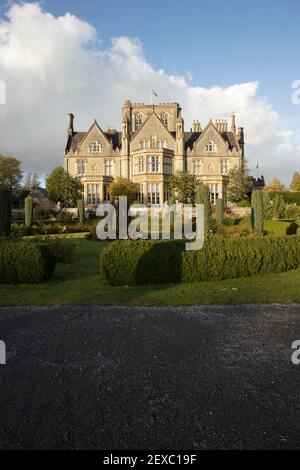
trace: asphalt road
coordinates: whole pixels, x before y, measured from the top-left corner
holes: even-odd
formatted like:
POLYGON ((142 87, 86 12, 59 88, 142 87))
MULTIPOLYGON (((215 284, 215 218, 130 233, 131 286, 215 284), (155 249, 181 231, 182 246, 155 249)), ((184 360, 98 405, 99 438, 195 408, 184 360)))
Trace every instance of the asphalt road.
POLYGON ((71 307, 0 309, 0 340, 5 341, 7 349, 7 365, 0 365, 0 449, 150 449, 259 449, 300 448, 300 367, 291 363, 292 342, 300 338, 300 305, 271 306, 225 306, 166 308, 71 307))

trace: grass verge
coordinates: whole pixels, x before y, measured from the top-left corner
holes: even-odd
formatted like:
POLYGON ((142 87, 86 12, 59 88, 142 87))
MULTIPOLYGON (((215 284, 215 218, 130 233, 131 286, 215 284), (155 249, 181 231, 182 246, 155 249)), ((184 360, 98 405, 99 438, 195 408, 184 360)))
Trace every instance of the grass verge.
POLYGON ((249 278, 242 278, 230 280, 155 286, 123 287, 110 287, 99 274, 98 263, 100 250, 105 246, 107 242, 93 242, 84 240, 81 234, 71 234, 76 246, 74 254, 74 261, 68 265, 58 265, 52 279, 39 285, 0 285, 0 306, 41 306, 63 304, 88 304, 109 305, 172 306, 204 304, 234 304, 257 303, 300 303, 300 269, 278 274, 261 275, 249 278))

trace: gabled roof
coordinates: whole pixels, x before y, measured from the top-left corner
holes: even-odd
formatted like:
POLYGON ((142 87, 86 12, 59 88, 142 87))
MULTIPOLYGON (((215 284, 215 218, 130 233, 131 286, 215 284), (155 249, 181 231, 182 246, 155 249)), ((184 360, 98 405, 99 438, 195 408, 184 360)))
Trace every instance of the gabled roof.
MULTIPOLYGON (((67 142, 66 151, 76 151, 81 143, 82 143, 90 131, 90 130, 87 132, 73 132, 73 135, 69 137, 67 142)), ((119 147, 120 149, 122 140, 121 137, 121 132, 117 132, 113 133, 106 132, 102 132, 106 138, 112 145, 114 150, 119 147)))
POLYGON ((95 119, 89 129, 85 134, 83 138, 81 139, 79 143, 82 144, 85 139, 89 134, 94 127, 98 127, 97 128, 102 135, 104 136, 108 143, 111 143, 110 139, 107 137, 107 133, 103 132, 101 128, 96 120, 97 119, 95 119))
POLYGON ((144 127, 152 117, 153 116, 158 120, 163 129, 169 133, 171 137, 175 140, 174 133, 170 132, 167 128, 162 122, 158 115, 156 114, 154 110, 150 113, 142 124, 142 125, 139 130, 135 131, 131 137, 130 141, 132 141, 136 136, 144 127))
MULTIPOLYGON (((190 131, 188 132, 184 132, 184 137, 185 149, 190 148, 192 149, 194 145, 203 135, 208 127, 212 124, 215 128, 216 131, 226 143, 228 143, 230 151, 234 148, 238 151, 239 150, 239 146, 237 138, 232 131, 228 131, 220 133, 212 121, 210 121, 204 129, 200 132, 196 132, 190 131)), ((82 143, 89 133, 95 123, 95 121, 87 132, 73 132, 72 136, 69 136, 66 147, 66 151, 76 151, 81 143, 82 143)), ((111 143, 114 150, 117 148, 121 148, 122 144, 122 132, 103 132, 99 126, 97 122, 96 123, 98 127, 109 143, 111 143)), ((174 140, 176 139, 176 131, 169 131, 163 124, 159 118, 159 116, 153 111, 146 119, 140 129, 136 131, 130 133, 130 141, 132 141, 146 123, 150 117, 154 114, 164 128, 171 135, 174 140)))
POLYGON ((184 132, 184 136, 185 148, 187 151, 187 148, 193 148, 193 144, 197 141, 202 132, 195 132, 189 131, 191 132, 184 132))
POLYGON ((233 132, 229 131, 222 133, 222 135, 224 139, 229 145, 229 149, 232 150, 234 147, 238 152, 239 148, 239 147, 237 139, 233 132))
MULTIPOLYGON (((230 151, 234 148, 238 151, 239 149, 238 142, 236 136, 231 131, 219 132, 212 120, 210 120, 204 129, 199 133, 192 133, 193 135, 198 134, 198 138, 191 137, 192 141, 192 145, 196 142, 198 142, 204 135, 209 128, 209 127, 213 126, 213 127, 217 133, 226 144, 228 144, 230 151)), ((191 145, 186 145, 189 146, 191 145)))

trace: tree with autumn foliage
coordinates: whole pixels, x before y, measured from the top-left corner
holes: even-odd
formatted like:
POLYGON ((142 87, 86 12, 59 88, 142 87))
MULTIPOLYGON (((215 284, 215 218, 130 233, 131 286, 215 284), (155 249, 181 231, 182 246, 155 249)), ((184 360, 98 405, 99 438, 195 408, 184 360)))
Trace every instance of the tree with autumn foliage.
POLYGON ((265 190, 271 192, 282 192, 286 191, 286 186, 278 179, 280 178, 275 177, 272 181, 272 182, 265 186, 265 190))
POLYGON ((291 191, 300 191, 300 176, 299 172, 294 172, 292 179, 292 181, 290 187, 291 191))
POLYGON ((134 203, 137 199, 139 191, 139 185, 125 178, 120 177, 110 184, 109 191, 110 201, 114 204, 115 199, 120 196, 127 196, 127 201, 129 205, 134 203))

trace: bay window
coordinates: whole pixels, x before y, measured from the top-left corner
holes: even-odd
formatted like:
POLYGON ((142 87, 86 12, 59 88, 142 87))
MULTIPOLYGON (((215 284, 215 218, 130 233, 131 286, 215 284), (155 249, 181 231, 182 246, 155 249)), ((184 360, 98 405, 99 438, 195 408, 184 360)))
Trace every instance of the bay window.
POLYGON ((160 202, 160 195, 159 184, 157 183, 151 183, 149 184, 148 185, 148 203, 151 204, 159 204, 160 202))
POLYGON ((148 156, 148 169, 147 167, 148 173, 156 173, 160 172, 160 157, 158 156, 148 156))

